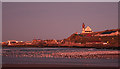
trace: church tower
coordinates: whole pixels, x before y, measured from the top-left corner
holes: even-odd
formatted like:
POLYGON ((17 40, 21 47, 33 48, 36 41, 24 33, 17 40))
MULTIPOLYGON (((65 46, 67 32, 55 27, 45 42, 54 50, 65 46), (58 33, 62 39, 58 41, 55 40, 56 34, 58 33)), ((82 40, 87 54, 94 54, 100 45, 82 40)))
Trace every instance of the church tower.
POLYGON ((91 28, 88 26, 85 28, 85 24, 83 22, 82 29, 82 33, 92 33, 93 32, 91 28))
POLYGON ((82 29, 82 33, 85 33, 85 24, 83 22, 82 29))

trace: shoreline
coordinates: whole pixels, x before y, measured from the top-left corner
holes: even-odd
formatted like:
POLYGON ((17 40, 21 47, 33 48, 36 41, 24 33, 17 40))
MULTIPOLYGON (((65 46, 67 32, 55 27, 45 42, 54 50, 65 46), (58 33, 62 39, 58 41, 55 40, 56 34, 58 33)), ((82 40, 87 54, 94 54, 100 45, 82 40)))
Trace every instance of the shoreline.
POLYGON ((12 47, 16 47, 20 48, 18 47, 22 48, 20 47, 29 48, 90 48, 103 49, 113 49, 120 50, 120 46, 56 46, 58 45, 50 46, 45 46, 31 45, 12 45, 10 46, 6 45, 2 45, 2 48, 6 48, 9 47, 7 48, 12 47))

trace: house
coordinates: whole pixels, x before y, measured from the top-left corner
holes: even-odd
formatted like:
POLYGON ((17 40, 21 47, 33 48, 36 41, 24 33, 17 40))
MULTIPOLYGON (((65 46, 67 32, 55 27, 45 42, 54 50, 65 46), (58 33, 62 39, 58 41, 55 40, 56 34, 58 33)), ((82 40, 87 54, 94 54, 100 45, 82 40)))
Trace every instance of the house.
POLYGON ((32 42, 31 41, 27 41, 26 40, 25 45, 32 45, 32 42))
POLYGON ((104 32, 100 34, 101 33, 99 33, 94 36, 114 36, 119 35, 119 32, 117 31, 111 31, 107 32, 104 32))
POLYGON ((7 43, 8 41, 8 45, 14 45, 18 42, 15 40, 8 40, 7 43))
POLYGON ((47 44, 58 44, 57 40, 53 39, 55 40, 49 40, 48 39, 47 44))

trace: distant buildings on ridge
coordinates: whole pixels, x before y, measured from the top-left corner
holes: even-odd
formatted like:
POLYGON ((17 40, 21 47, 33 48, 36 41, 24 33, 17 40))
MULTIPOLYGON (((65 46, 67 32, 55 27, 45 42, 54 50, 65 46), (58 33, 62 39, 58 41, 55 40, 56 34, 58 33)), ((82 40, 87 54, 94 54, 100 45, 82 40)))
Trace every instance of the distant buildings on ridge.
MULTIPOLYGON (((5 42, 0 43, 3 45, 9 45, 7 46, 15 45, 19 45, 17 46, 22 45, 24 46, 25 45, 37 45, 42 46, 57 45, 76 45, 74 46, 78 45, 82 45, 81 41, 82 43, 82 39, 84 39, 89 36, 93 36, 94 38, 94 35, 96 40, 96 36, 116 36, 120 34, 119 31, 119 29, 114 30, 112 29, 113 30, 108 30, 97 32, 93 32, 91 28, 88 26, 86 28, 84 22, 82 25, 82 33, 78 34, 77 31, 75 34, 74 32, 73 38, 72 36, 70 40, 67 40, 68 39, 61 40, 57 40, 53 39, 49 40, 33 39, 32 41, 26 41, 22 42, 24 41, 9 40, 5 42), (76 39, 75 36, 78 36, 76 39), (74 41, 71 40, 72 38, 74 41), (78 39, 80 40, 77 40, 78 39)), ((86 41, 85 40, 86 44, 103 44, 104 45, 109 43, 104 41, 100 41, 101 39, 101 38, 99 38, 99 41, 86 41)), ((113 41, 115 38, 112 38, 113 41)))

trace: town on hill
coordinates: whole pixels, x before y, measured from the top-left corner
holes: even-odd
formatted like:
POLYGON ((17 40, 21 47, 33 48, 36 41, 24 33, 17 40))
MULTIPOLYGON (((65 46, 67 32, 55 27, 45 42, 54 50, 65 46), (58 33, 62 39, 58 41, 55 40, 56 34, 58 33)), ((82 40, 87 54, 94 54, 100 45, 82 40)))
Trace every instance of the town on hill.
POLYGON ((3 42, 1 43, 3 47, 78 47, 82 48, 87 47, 102 48, 119 48, 120 42, 118 39, 119 39, 120 31, 120 29, 114 29, 102 31, 97 32, 93 32, 91 28, 88 26, 85 28, 85 24, 83 22, 82 29, 82 33, 78 33, 76 32, 72 34, 72 35, 65 39, 61 40, 47 40, 33 39, 32 41, 28 41, 22 42, 24 41, 9 40, 5 42, 3 42))

